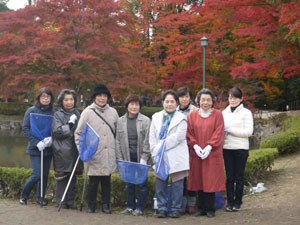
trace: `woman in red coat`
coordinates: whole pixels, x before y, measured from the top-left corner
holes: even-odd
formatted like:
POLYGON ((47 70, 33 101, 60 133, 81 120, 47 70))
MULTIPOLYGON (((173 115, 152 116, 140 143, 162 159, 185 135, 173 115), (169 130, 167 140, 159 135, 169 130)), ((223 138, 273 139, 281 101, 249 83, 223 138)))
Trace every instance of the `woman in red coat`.
POLYGON ((224 133, 224 124, 222 112, 213 108, 216 98, 213 92, 209 89, 203 88, 197 95, 197 102, 200 106, 200 109, 190 113, 188 117, 188 126, 187 137, 190 153, 190 168, 188 184, 188 190, 194 191, 198 191, 198 211, 194 216, 200 216, 215 217, 215 192, 225 190, 224 164, 222 150, 222 144, 224 133))

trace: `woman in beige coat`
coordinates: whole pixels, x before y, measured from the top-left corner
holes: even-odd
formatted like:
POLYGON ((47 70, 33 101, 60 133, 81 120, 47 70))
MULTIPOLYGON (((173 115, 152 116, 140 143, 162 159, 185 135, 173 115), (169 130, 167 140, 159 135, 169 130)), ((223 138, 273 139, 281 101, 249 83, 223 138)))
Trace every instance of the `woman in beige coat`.
POLYGON ((116 164, 115 143, 115 136, 117 124, 119 118, 116 110, 107 104, 112 95, 110 93, 106 85, 100 84, 95 87, 92 97, 93 103, 82 112, 75 134, 75 140, 78 148, 79 142, 79 138, 83 130, 86 123, 88 123, 96 132, 99 136, 99 143, 97 151, 91 160, 85 164, 85 168, 89 177, 89 181, 87 197, 88 208, 87 212, 94 213, 96 208, 98 187, 99 182, 101 181, 101 194, 102 212, 109 214, 111 213, 109 205, 110 201, 111 185, 111 174, 115 172, 117 168, 116 164))

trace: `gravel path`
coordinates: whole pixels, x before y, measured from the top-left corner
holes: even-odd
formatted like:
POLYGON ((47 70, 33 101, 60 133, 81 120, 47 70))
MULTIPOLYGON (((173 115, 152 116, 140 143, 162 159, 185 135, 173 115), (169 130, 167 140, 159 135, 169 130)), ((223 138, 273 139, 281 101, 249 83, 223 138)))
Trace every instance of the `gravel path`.
POLYGON ((100 212, 93 214, 89 214, 84 212, 62 209, 59 213, 54 206, 42 207, 30 203, 26 206, 19 205, 17 200, 5 199, 0 199, 0 225, 95 225, 126 224, 131 225, 170 224, 174 225, 179 224, 191 225, 208 224, 213 225, 222 224, 226 225, 241 224, 286 225, 300 225, 300 153, 280 158, 276 160, 273 171, 264 182, 268 190, 262 193, 253 195, 244 199, 244 203, 240 212, 235 212, 229 213, 222 210, 217 211, 215 218, 195 217, 189 215, 185 215, 178 219, 166 218, 168 219, 158 219, 149 215, 140 217, 128 216, 122 215, 118 212, 114 211, 112 215, 105 215, 100 212))

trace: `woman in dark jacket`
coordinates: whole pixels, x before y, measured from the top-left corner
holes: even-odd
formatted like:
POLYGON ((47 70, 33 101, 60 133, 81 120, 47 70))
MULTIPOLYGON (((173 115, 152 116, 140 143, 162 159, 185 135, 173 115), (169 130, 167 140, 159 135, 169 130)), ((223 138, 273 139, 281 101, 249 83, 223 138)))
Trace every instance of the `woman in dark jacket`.
MULTIPOLYGON (((75 146, 74 134, 80 115, 79 111, 75 108, 77 98, 76 94, 73 90, 67 89, 63 89, 59 94, 57 102, 60 109, 55 113, 52 125, 53 151, 53 158, 55 174, 55 179, 57 180, 56 187, 56 202, 58 205, 61 201, 63 194, 65 190, 72 171, 76 162, 78 155, 78 151, 76 145, 75 146)), ((75 192, 76 176, 73 176, 62 206, 62 208, 71 209, 76 209, 76 206, 74 204, 75 196, 75 192)), ((76 170, 80 172, 80 164, 78 164, 76 170)))
POLYGON ((41 151, 43 151, 43 194, 44 196, 47 184, 48 176, 50 168, 52 156, 51 141, 51 137, 48 137, 42 140, 37 139, 30 131, 31 124, 30 117, 31 113, 46 115, 54 115, 54 110, 52 109, 53 101, 53 95, 51 91, 47 88, 41 88, 36 97, 36 101, 34 106, 30 107, 26 112, 24 118, 22 129, 24 134, 27 138, 29 142, 27 147, 26 154, 30 154, 30 160, 32 169, 32 173, 31 177, 27 180, 21 193, 20 204, 26 205, 31 191, 35 184, 37 184, 36 200, 39 204, 43 205, 47 205, 47 201, 41 198, 40 186, 41 170, 41 151))

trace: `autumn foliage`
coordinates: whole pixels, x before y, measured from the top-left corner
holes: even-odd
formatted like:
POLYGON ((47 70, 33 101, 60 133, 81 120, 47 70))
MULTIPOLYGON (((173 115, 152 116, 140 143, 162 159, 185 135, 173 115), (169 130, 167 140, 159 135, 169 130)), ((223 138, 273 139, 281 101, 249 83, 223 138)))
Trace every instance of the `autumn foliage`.
POLYGON ((1 14, 0 62, 1 70, 1 91, 4 96, 10 96, 17 92, 30 90, 42 86, 48 86, 54 89, 58 90, 64 87, 70 87, 80 92, 98 82, 106 83, 115 91, 120 88, 124 90, 135 87, 147 88, 152 78, 144 76, 148 63, 142 57, 142 50, 138 42, 140 34, 136 31, 134 18, 122 6, 122 2, 107 0, 76 1, 72 0, 54 0, 48 1, 40 0, 32 7, 27 7, 21 10, 1 14))
POLYGON ((0 13, 0 78, 2 95, 9 96, 17 91, 26 91, 45 85, 58 89, 69 86, 81 92, 99 82, 105 83, 121 98, 128 92, 148 93, 154 95, 159 94, 159 90, 188 86, 196 93, 202 86, 202 67, 203 49, 200 44, 200 38, 205 36, 210 40, 206 52, 206 85, 220 95, 234 85, 242 86, 247 98, 260 106, 271 102, 281 106, 300 97, 300 1, 294 0, 137 0, 92 0, 88 1, 78 0, 37 0, 35 5, 15 12, 0 13))

